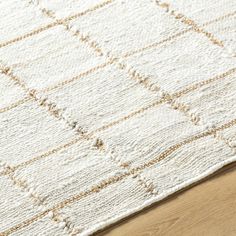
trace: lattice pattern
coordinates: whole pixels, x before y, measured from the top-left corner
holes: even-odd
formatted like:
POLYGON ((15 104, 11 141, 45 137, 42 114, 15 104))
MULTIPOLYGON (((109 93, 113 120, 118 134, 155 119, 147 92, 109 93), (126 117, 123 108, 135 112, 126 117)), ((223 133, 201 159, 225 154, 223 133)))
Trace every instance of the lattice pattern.
POLYGON ((0 13, 2 34, 0 36, 0 121, 1 139, 0 162, 0 184, 2 193, 0 199, 0 235, 88 235, 130 214, 139 210, 200 179, 218 169, 222 166, 235 160, 236 140, 236 82, 236 40, 236 4, 231 0, 209 1, 201 1, 193 0, 183 3, 172 1, 165 2, 157 0, 130 1, 126 0, 50 1, 45 0, 27 1, 11 0, 0 3, 0 9, 6 9, 0 13))

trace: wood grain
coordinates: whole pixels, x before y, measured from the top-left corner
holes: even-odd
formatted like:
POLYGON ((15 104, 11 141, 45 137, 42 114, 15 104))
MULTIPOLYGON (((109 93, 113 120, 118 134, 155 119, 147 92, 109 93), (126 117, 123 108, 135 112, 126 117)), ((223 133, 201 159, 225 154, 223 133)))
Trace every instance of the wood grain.
POLYGON ((173 195, 167 199, 157 204, 156 204, 141 212, 120 222, 101 232, 96 234, 100 236, 155 236, 153 235, 162 236, 232 236, 236 236, 236 163, 234 163, 225 167, 213 175, 189 188, 173 195))

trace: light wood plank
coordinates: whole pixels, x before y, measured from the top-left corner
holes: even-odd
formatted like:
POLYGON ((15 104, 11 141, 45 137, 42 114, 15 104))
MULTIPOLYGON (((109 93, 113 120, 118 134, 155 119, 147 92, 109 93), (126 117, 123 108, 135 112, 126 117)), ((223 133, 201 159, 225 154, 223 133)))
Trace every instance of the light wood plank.
POLYGON ((202 182, 183 191, 175 194, 167 199, 145 210, 138 214, 120 222, 101 232, 96 234, 100 236, 152 236, 156 235, 165 236, 230 236, 236 236, 236 162, 222 169, 202 182))

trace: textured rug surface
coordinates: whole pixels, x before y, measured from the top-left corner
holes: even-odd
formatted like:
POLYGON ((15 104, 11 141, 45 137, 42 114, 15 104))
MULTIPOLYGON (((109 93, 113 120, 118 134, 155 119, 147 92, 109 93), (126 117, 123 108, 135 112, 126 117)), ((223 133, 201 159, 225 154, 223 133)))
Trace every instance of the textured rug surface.
POLYGON ((0 177, 0 235, 31 235, 89 235, 205 177, 225 165, 236 160, 236 2, 232 0, 194 0, 184 1, 170 0, 163 2, 152 0, 40 0, 36 1, 20 0, 0 0, 0 177))

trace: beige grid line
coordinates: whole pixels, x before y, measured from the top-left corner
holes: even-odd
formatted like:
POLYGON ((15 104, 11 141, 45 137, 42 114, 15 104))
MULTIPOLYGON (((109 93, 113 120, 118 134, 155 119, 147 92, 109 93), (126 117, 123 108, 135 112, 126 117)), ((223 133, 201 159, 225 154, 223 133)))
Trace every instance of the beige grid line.
MULTIPOLYGON (((110 51, 109 53, 105 53, 101 47, 100 48, 99 43, 93 40, 91 42, 91 38, 88 40, 83 41, 91 48, 96 52, 100 52, 100 56, 106 55, 107 59, 111 59, 118 67, 120 69, 126 71, 131 78, 137 81, 138 81, 138 83, 142 85, 148 90, 152 92, 163 90, 159 85, 155 85, 151 83, 150 82, 150 78, 146 76, 141 75, 136 69, 132 68, 123 61, 122 62, 122 58, 118 56, 116 57, 111 56, 113 53, 110 51)), ((189 110, 187 110, 185 105, 181 104, 177 104, 176 100, 170 96, 170 94, 164 91, 163 100, 167 100, 167 102, 171 104, 171 107, 180 110, 186 114, 188 115, 189 110)), ((140 182, 142 187, 149 192, 153 194, 157 194, 154 191, 153 184, 151 180, 147 180, 141 176, 137 174, 138 180, 138 182, 140 182)), ((112 161, 125 169, 129 170, 129 166, 127 165, 122 164, 124 163, 118 164, 122 161, 119 160, 118 162, 111 158, 112 161)), ((54 17, 54 13, 47 9, 43 9, 49 17, 54 17)), ((194 123, 198 122, 198 118, 192 113, 190 114, 191 120, 191 121, 196 122, 194 123)), ((80 30, 76 29, 77 35, 80 39, 81 41, 81 34, 80 30)), ((70 26, 66 24, 66 29, 69 30, 70 26)), ((194 28, 194 24, 193 26, 193 30, 194 28)))
MULTIPOLYGON (((178 102, 174 99, 167 93, 167 95, 169 98, 169 102, 171 106, 170 107, 175 110, 177 110, 181 113, 182 113, 186 116, 190 118, 191 123, 195 125, 196 126, 198 125, 200 120, 203 120, 197 114, 190 112, 191 108, 182 102, 180 103, 178 102)), ((230 149, 235 152, 235 148, 230 144, 229 140, 223 138, 218 132, 216 136, 216 134, 212 136, 218 141, 220 140, 223 141, 230 149)), ((206 124, 201 124, 204 125, 206 126, 206 124)))
MULTIPOLYGON (((147 79, 142 76, 135 70, 131 68, 127 68, 127 65, 122 62, 119 62, 119 58, 113 57, 109 57, 107 52, 106 54, 101 47, 100 48, 99 43, 93 40, 88 36, 82 38, 81 35, 84 35, 79 31, 81 30, 76 29, 74 34, 76 36, 78 36, 81 41, 85 43, 92 49, 96 52, 97 52, 99 56, 101 56, 105 55, 107 59, 109 59, 108 63, 109 62, 114 63, 118 66, 118 68, 122 70, 126 70, 127 72, 131 77, 132 78, 136 80, 146 88, 151 91, 159 90, 159 88, 149 83, 147 79)), ((138 179, 138 183, 140 183, 143 188, 149 193, 156 195, 156 193, 157 193, 151 180, 148 180, 142 176, 138 174, 136 174, 138 179)), ((114 158, 112 154, 110 159, 114 162, 114 163, 120 167, 124 168, 124 169, 129 171, 129 165, 126 163, 122 163, 122 161, 118 158, 114 158)), ((43 11, 44 12, 50 17, 55 19, 55 13, 50 10, 44 8, 43 11)), ((66 30, 71 31, 69 24, 65 24, 66 30)))
MULTIPOLYGON (((157 193, 150 180, 148 180, 144 178, 143 177, 136 174, 138 178, 138 182, 144 187, 147 192, 151 192, 150 193, 155 195, 157 193)), ((68 228, 70 231, 68 232, 75 232, 75 228, 74 230, 71 226, 70 229, 69 226, 72 225, 68 220, 67 221, 62 221, 62 223, 64 222, 65 225, 62 226, 68 227, 68 228)), ((5 174, 11 175, 15 169, 14 167, 11 169, 7 169, 9 170, 5 171, 5 174)), ((25 86, 18 78, 16 81, 21 84, 21 86, 25 88, 25 86)), ((209 80, 208 81, 209 84, 209 81, 215 81, 215 80, 223 77, 219 76, 213 79, 209 80)), ((119 166, 126 168, 129 172, 129 170, 128 166, 124 166, 124 163, 123 163, 119 166)), ((229 74, 229 73, 230 72, 222 74, 225 76, 229 74)), ((54 215, 58 215, 58 213, 54 211, 54 215)), ((7 68, 6 73, 9 73, 9 71, 7 68)), ((232 71, 231 69, 230 73, 234 72, 234 70, 232 71)), ((183 90, 186 91, 186 90, 187 89, 183 90)))
MULTIPOLYGON (((164 9, 178 20, 179 20, 183 23, 188 25, 192 27, 193 30, 204 35, 214 44, 216 44, 221 47, 225 49, 226 49, 222 41, 220 41, 213 36, 214 35, 206 31, 197 24, 191 19, 171 8, 170 4, 159 0, 156 0, 156 4, 160 7, 164 9)), ((180 104, 169 95, 169 93, 166 93, 166 95, 169 99, 169 103, 171 104, 171 108, 172 108, 181 112, 190 117, 191 122, 195 125, 197 125, 200 120, 200 118, 197 114, 189 112, 190 108, 186 106, 186 105, 182 103, 180 104)), ((236 13, 235 11, 233 12, 225 15, 209 22, 208 23, 208 24, 214 22, 214 23, 226 18, 234 15, 236 13)), ((233 149, 228 140, 226 140, 218 134, 213 136, 217 140, 222 140, 226 145, 232 149, 233 149)), ((208 25, 205 22, 204 26, 208 25)))
MULTIPOLYGON (((39 106, 46 107, 50 114, 54 116, 55 118, 59 119, 63 118, 60 114, 61 111, 55 104, 48 102, 46 98, 44 99, 39 98, 36 90, 30 89, 27 86, 20 78, 13 74, 11 68, 6 66, 0 65, 0 72, 4 74, 12 80, 28 94, 32 99, 36 101, 39 106)), ((56 222, 61 227, 66 229, 69 234, 73 234, 76 232, 80 232, 81 230, 73 227, 73 223, 71 222, 66 218, 61 217, 59 213, 57 211, 53 211, 52 220, 56 222)), ((28 191, 27 183, 26 185, 18 184, 21 182, 16 179, 18 178, 13 178, 15 169, 16 168, 12 167, 10 168, 5 168, 4 173, 12 180, 14 185, 21 187, 22 190, 24 190, 28 191)), ((69 126, 73 129, 74 129, 76 128, 76 132, 80 134, 81 134, 81 139, 86 139, 88 140, 94 138, 92 135, 86 135, 86 133, 79 128, 77 126, 77 122, 75 123, 71 123, 64 119, 69 126)), ((100 144, 104 142, 99 138, 95 139, 100 142, 95 144, 96 147, 101 149, 100 144)), ((42 202, 40 206, 44 206, 42 202)), ((39 195, 36 192, 35 195, 39 195)))
MULTIPOLYGON (((45 100, 38 98, 36 94, 36 90, 30 90, 24 82, 18 77, 13 74, 10 67, 6 67, 1 65, 1 73, 5 74, 8 77, 15 82, 19 86, 28 94, 29 94, 29 97, 35 100, 39 106, 42 106, 48 108, 47 110, 56 118, 60 118, 59 114, 60 110, 55 106, 53 106, 45 100)), ((14 169, 7 165, 5 169, 4 167, 4 172, 7 173, 7 177, 12 181, 14 185, 18 186, 21 190, 28 193, 31 199, 36 200, 38 204, 38 206, 46 208, 48 207, 46 203, 39 196, 39 195, 34 188, 30 188, 29 185, 26 180, 22 181, 16 176, 14 176, 14 169)), ((56 211, 52 211, 52 215, 51 219, 55 222, 62 228, 66 229, 68 233, 68 235, 81 230, 79 229, 74 228, 72 222, 71 222, 66 218, 61 216, 58 211, 54 210, 56 211)), ((75 130, 81 134, 83 138, 87 139, 88 137, 79 129, 75 130)), ((33 203, 35 204, 35 200, 33 203)))
POLYGON ((204 23, 203 22, 202 27, 208 26, 210 24, 225 20, 226 19, 230 17, 235 16, 236 12, 236 11, 232 11, 234 12, 230 12, 226 14, 216 18, 216 19, 211 20, 206 23, 204 23))
MULTIPOLYGON (((89 75, 90 74, 95 72, 96 71, 106 67, 106 66, 111 64, 113 63, 112 61, 108 61, 108 62, 101 64, 86 71, 81 73, 80 75, 76 76, 69 80, 61 82, 51 87, 41 90, 37 91, 40 92, 45 93, 50 91, 51 90, 58 89, 56 88, 62 87, 68 83, 70 83, 77 80, 78 79, 89 75)), ((6 107, 0 109, 0 113, 5 112, 14 108, 17 107, 17 106, 29 101, 33 99, 30 97, 26 97, 25 99, 21 99, 13 103, 6 107)))
MULTIPOLYGON (((119 62, 119 58, 117 61, 117 58, 111 58, 111 61, 115 62, 121 70, 126 70, 127 72, 131 77, 132 78, 138 81, 139 83, 144 85, 144 87, 151 91, 159 91, 160 89, 160 87, 150 84, 147 77, 146 78, 140 75, 137 71, 133 69, 128 67, 124 62, 119 62)), ((79 39, 89 45, 89 47, 93 49, 95 52, 99 53, 100 56, 105 55, 109 60, 108 54, 103 52, 98 43, 94 41, 91 41, 91 39, 83 38, 81 38, 81 34, 80 31, 76 30, 76 34, 75 35, 79 37, 79 39)), ((45 9, 40 9, 41 11, 47 15, 47 16, 56 20, 55 15, 55 13, 49 10, 44 8, 45 9)), ((143 187, 144 185, 146 190, 148 188, 145 186, 150 186, 151 183, 151 181, 149 181, 150 183, 147 183, 144 178, 143 180, 139 175, 139 182, 141 182, 143 187)), ((70 27, 67 23, 63 22, 63 24, 66 28, 66 30, 70 31, 70 27)), ((170 101, 168 96, 168 100, 170 101)), ((174 100, 170 102, 172 103, 174 100)), ((125 167, 123 168, 127 168, 129 167, 125 167)))
MULTIPOLYGON (((227 78, 228 76, 233 74, 236 72, 236 68, 233 68, 219 75, 213 77, 207 80, 196 83, 186 87, 186 88, 183 89, 172 94, 171 97, 176 98, 177 98, 181 97, 202 87, 209 84, 217 81, 223 79, 227 78)), ((94 133, 100 132, 113 126, 119 124, 125 120, 127 120, 134 116, 135 116, 144 112, 145 112, 150 109, 166 102, 168 102, 168 97, 164 97, 159 100, 152 103, 150 103, 150 104, 123 117, 112 122, 97 129, 91 132, 94 133)))
MULTIPOLYGON (((66 30, 70 32, 75 36, 77 36, 82 43, 86 43, 89 47, 93 49, 93 51, 99 55, 100 56, 104 55, 103 54, 101 50, 95 42, 90 39, 89 35, 83 35, 80 31, 76 30, 74 33, 73 30, 68 23, 69 22, 63 22, 63 26, 64 25, 66 30)), ((58 20, 55 15, 55 14, 56 13, 51 10, 44 8, 39 8, 41 12, 50 18, 54 20, 58 20)))
MULTIPOLYGON (((113 62, 118 65, 119 69, 126 70, 127 72, 133 79, 137 80, 140 84, 144 85, 145 88, 153 92, 154 91, 158 91, 163 90, 161 91, 162 95, 162 98, 168 102, 174 110, 175 109, 176 109, 183 113, 187 116, 190 117, 191 122, 197 125, 200 119, 196 114, 189 112, 190 108, 186 105, 182 103, 181 104, 176 101, 175 98, 165 91, 158 85, 154 85, 150 83, 149 82, 149 77, 144 77, 134 69, 129 69, 129 66, 123 62, 119 62, 120 58, 115 58, 111 57, 113 62)), ((169 4, 163 3, 159 3, 161 2, 157 0, 156 3, 160 6, 166 8, 168 13, 170 11, 171 13, 177 19, 183 19, 183 21, 182 22, 192 27, 191 28, 191 29, 199 33, 203 33, 205 35, 214 43, 219 45, 220 46, 224 47, 224 45, 219 42, 212 34, 205 31, 196 24, 195 22, 181 14, 177 13, 176 11, 172 10, 169 9, 169 4)), ((93 44, 91 48, 93 48, 96 52, 98 47, 100 54, 105 56, 109 58, 107 55, 111 54, 111 52, 108 54, 103 52, 103 51, 97 42, 93 41, 96 46, 94 49, 93 44)), ((210 22, 215 22, 225 18, 234 15, 231 13, 219 18, 212 21, 210 22)), ((48 11, 47 9, 46 12, 48 11)), ((187 31, 182 31, 185 32, 187 31)))
MULTIPOLYGON (((39 98, 37 94, 37 90, 29 89, 23 80, 22 80, 18 77, 14 75, 10 67, 3 66, 1 65, 0 71, 12 80, 19 86, 28 94, 30 98, 35 100, 39 106, 46 107, 50 114, 59 119, 63 119, 64 117, 60 114, 62 109, 58 109, 58 107, 54 104, 50 103, 46 98, 44 99, 39 98)), ((75 232, 79 232, 82 230, 78 229, 75 229, 73 226, 72 222, 71 222, 66 218, 61 217, 59 213, 57 211, 53 211, 53 213, 52 220, 56 222, 62 227, 66 229, 69 234, 74 234, 75 232)), ((19 186, 23 190, 28 190, 28 187, 24 185, 19 184, 20 182, 21 181, 17 181, 17 178, 13 178, 14 172, 14 168, 8 168, 3 172, 7 173, 7 176, 12 180, 15 185, 19 186)), ((76 132, 82 135, 83 138, 87 139, 91 139, 93 137, 88 137, 81 129, 76 126, 77 122, 68 122, 64 119, 69 126, 73 129, 76 128, 76 132)), ((41 206, 43 206, 43 203, 41 203, 41 206)))
MULTIPOLYGON (((177 110, 181 113, 182 113, 186 116, 190 118, 191 123, 195 125, 195 126, 198 125, 200 120, 203 120, 197 114, 190 112, 191 108, 182 102, 180 103, 176 100, 171 97, 172 96, 167 93, 166 94, 169 99, 169 102, 171 106, 170 107, 175 110, 177 110)), ((236 149, 230 144, 230 141, 224 138, 223 138, 218 132, 216 136, 216 134, 212 136, 218 141, 220 140, 223 141, 234 153, 236 149)), ((206 127, 206 124, 202 124, 205 125, 206 127)))
MULTIPOLYGON (((27 91, 27 89, 24 83, 23 83, 19 80, 20 79, 16 77, 11 74, 10 76, 15 80, 16 80, 19 85, 27 91)), ((140 181, 143 183, 143 187, 144 185, 147 189, 147 186, 150 186, 146 181, 140 178, 140 175, 139 177, 139 181, 140 181)), ((48 15, 51 14, 48 10, 44 9, 48 15)), ((8 74, 8 70, 9 70, 7 67, 6 71, 3 71, 7 74, 8 74)), ((125 69, 123 68, 127 66, 122 66, 121 64, 121 69, 125 69)), ((167 95, 167 100, 170 101, 169 95, 168 97, 167 95)), ((100 50, 99 48, 100 52, 102 52, 101 48, 100 50)), ((95 50, 96 52, 96 48, 94 48, 95 50)), ((69 26, 67 25, 66 25, 67 27, 69 26)), ((31 93, 30 93, 31 95, 33 94, 31 93)), ((98 45, 97 43, 96 45, 98 45)), ((93 49, 93 46, 92 47, 93 49)), ((139 80, 139 77, 138 78, 139 80)))
MULTIPOLYGON (((114 63, 115 59, 111 60, 108 60, 108 62, 106 62, 97 66, 94 67, 84 72, 83 72, 79 75, 72 78, 71 79, 60 82, 50 87, 43 89, 42 92, 47 92, 57 89, 66 85, 69 83, 76 81, 76 80, 88 75, 88 74, 96 72, 96 71, 104 68, 114 63)), ((178 33, 168 37, 158 42, 153 43, 145 46, 141 48, 135 50, 129 51, 120 56, 122 57, 120 58, 127 58, 134 55, 158 46, 173 40, 174 39, 179 37, 193 30, 194 29, 190 28, 186 30, 184 30, 178 33)), ((236 15, 236 10, 235 12, 229 13, 227 14, 214 19, 209 22, 204 23, 204 25, 208 25, 214 23, 232 16, 236 15)))
MULTIPOLYGON (((178 20, 179 20, 183 23, 188 25, 192 27, 193 30, 204 35, 214 44, 216 44, 226 50, 226 49, 222 41, 217 40, 213 34, 206 31, 197 24, 191 19, 171 8, 170 4, 159 0, 156 0, 156 4, 160 7, 164 9, 178 20)), ((195 125, 197 125, 200 120, 200 118, 197 114, 189 112, 190 108, 184 104, 182 103, 180 104, 175 100, 171 97, 169 93, 164 94, 169 98, 169 103, 171 104, 171 108, 172 108, 181 112, 190 117, 191 122, 195 125)), ((235 149, 231 146, 229 140, 224 139, 220 134, 216 134, 212 136, 218 141, 220 140, 224 142, 231 150, 235 151, 235 149)), ((226 18, 232 16, 236 13, 236 11, 233 12, 225 15, 209 22, 208 23, 217 22, 226 18)), ((205 22, 204 26, 208 25, 205 22)))
MULTIPOLYGON (((183 34, 187 34, 185 33, 190 32, 194 29, 191 28, 188 28, 188 29, 181 31, 160 41, 155 42, 147 45, 139 49, 142 51, 142 50, 146 50, 151 49, 157 47, 157 46, 167 42, 171 40, 172 39, 179 37, 183 34)), ((212 20, 208 23, 208 22, 203 23, 202 27, 205 26, 221 21, 227 19, 229 17, 230 17, 234 16, 236 12, 232 12, 228 13, 226 15, 220 16, 212 20)), ((130 51, 131 53, 130 57, 131 56, 137 54, 135 53, 140 53, 138 48, 135 50, 130 51)), ((43 57, 39 57, 36 59, 31 60, 31 62, 35 62, 43 57)), ((126 57, 125 53, 122 57, 126 57)), ((127 53, 129 53, 128 51, 127 53)))
POLYGON ((0 113, 6 112, 14 108, 18 107, 18 106, 23 104, 31 100, 33 100, 29 97, 25 97, 25 98, 15 101, 17 102, 12 103, 8 106, 1 108, 0 109, 0 113))
MULTIPOLYGON (((66 22, 62 24, 64 24, 66 30, 73 33, 73 35, 77 36, 79 39, 81 41, 87 45, 96 53, 100 56, 105 56, 108 60, 108 65, 110 61, 111 62, 116 65, 119 69, 126 71, 129 76, 133 79, 137 81, 150 91, 158 91, 160 87, 158 87, 153 84, 149 82, 148 78, 141 75, 137 71, 132 68, 128 66, 124 62, 120 61, 122 59, 119 57, 110 56, 110 52, 109 54, 104 51, 99 44, 99 43, 94 40, 91 39, 89 35, 85 36, 84 35, 78 28, 74 26, 75 29, 72 32, 72 29, 69 24, 66 22)), ((42 9, 40 8, 41 11, 45 13, 48 17, 55 19, 56 19, 55 14, 54 12, 48 9, 44 8, 42 9)))
MULTIPOLYGON (((127 72, 131 77, 132 78, 136 80, 141 84, 143 84, 145 88, 152 91, 159 90, 159 88, 158 88, 154 85, 149 84, 147 78, 143 78, 137 71, 126 67, 128 66, 121 62, 119 62, 119 58, 111 57, 107 56, 109 55, 103 51, 103 50, 96 41, 92 40, 89 36, 85 36, 76 28, 73 32, 69 24, 64 22, 63 25, 64 25, 66 30, 73 33, 73 35, 78 36, 79 40, 86 44, 95 52, 100 56, 101 56, 105 55, 109 62, 115 63, 118 67, 119 69, 123 70, 127 69, 127 72)), ((138 175, 138 183, 141 183, 141 185, 147 192, 152 194, 156 194, 156 193, 153 187, 152 189, 153 183, 152 185, 151 180, 147 181, 146 180, 146 179, 141 176, 138 175)), ((41 9, 40 7, 41 12, 42 12, 52 19, 57 20, 55 16, 55 12, 45 8, 41 9)), ((110 156, 113 163, 118 166, 127 170, 129 170, 129 166, 124 163, 121 163, 121 160, 118 161, 110 156)), ((99 144, 103 147, 104 146, 104 142, 99 138, 97 138, 99 144)), ((100 147, 100 151, 105 149, 100 147)), ((99 147, 100 145, 96 145, 99 147)))
POLYGON ((12 69, 9 67, 4 65, 0 65, 0 73, 1 73, 7 76, 10 80, 14 81, 16 85, 23 89, 30 99, 34 100, 40 107, 45 107, 50 114, 54 117, 60 120, 64 120, 65 123, 73 130, 78 134, 82 135, 86 139, 90 138, 86 136, 85 131, 80 127, 78 127, 76 122, 71 120, 67 120, 62 114, 63 111, 54 103, 50 102, 47 98, 43 98, 38 95, 38 91, 37 90, 28 88, 24 81, 13 73, 12 69))
MULTIPOLYGON (((149 178, 145 177, 138 173, 133 174, 131 175, 136 179, 137 177, 137 181, 144 190, 151 195, 152 195, 156 196, 158 192, 151 180, 149 178)), ((126 171, 130 172, 131 171, 131 167, 129 162, 123 162, 117 154, 115 150, 113 149, 110 153, 110 159, 117 165, 122 168, 126 171)))
POLYGON ((87 76, 100 70, 107 67, 108 66, 114 63, 114 60, 108 60, 108 61, 99 65, 89 69, 72 78, 55 84, 51 86, 41 90, 41 92, 45 93, 48 92, 53 91, 53 90, 61 88, 68 84, 76 81, 77 80, 87 76))
MULTIPOLYGON (((33 202, 34 206, 38 207, 39 210, 42 211, 48 208, 48 205, 44 200, 38 193, 34 187, 30 186, 30 185, 26 179, 26 178, 23 179, 18 177, 12 170, 11 172, 11 166, 10 166, 6 163, 1 162, 1 163, 4 167, 5 171, 9 173, 7 177, 12 181, 13 185, 17 186, 23 193, 27 194, 30 199, 33 202)), ((53 210, 51 215, 52 215, 51 219, 63 228, 66 228, 69 232, 70 233, 76 232, 79 230, 74 228, 73 227, 72 221, 71 223, 68 218, 63 217, 56 209, 54 212, 53 210)))
POLYGON ((58 20, 48 24, 44 26, 38 27, 40 28, 35 29, 30 32, 12 39, 4 42, 0 43, 0 48, 4 47, 6 46, 20 41, 38 34, 44 31, 54 27, 57 26, 62 25, 67 22, 78 18, 104 7, 110 4, 116 0, 106 0, 86 10, 64 18, 58 19, 58 20))
MULTIPOLYGON (((10 67, 3 67, 2 65, 1 72, 7 76, 12 80, 16 82, 16 84, 22 88, 29 96, 37 102, 38 102, 39 106, 41 106, 46 107, 49 112, 55 117, 60 119, 61 116, 60 115, 61 110, 56 107, 58 106, 52 106, 52 103, 47 103, 47 99, 44 99, 38 98, 37 93, 37 91, 32 89, 30 90, 24 82, 18 77, 13 74, 10 67)), ((104 150, 104 142, 99 138, 93 137, 93 135, 86 135, 86 133, 81 131, 81 129, 76 129, 77 132, 82 135, 82 138, 85 139, 90 140, 88 139, 96 138, 96 142, 94 146, 101 150, 104 150)), ((8 177, 15 169, 14 166, 13 168, 5 170, 4 173, 7 173, 8 177)), ((73 127, 72 128, 70 124, 69 126, 73 129, 77 126, 73 123, 73 127)), ((122 163, 121 167, 127 168, 122 163)), ((148 186, 148 184, 145 184, 145 186, 148 186)), ((144 182, 144 180, 141 181, 144 182)))
POLYGON ((179 20, 183 23, 187 25, 192 27, 195 32, 200 33, 206 36, 212 43, 217 45, 221 47, 224 47, 223 42, 219 40, 212 34, 206 31, 201 27, 197 24, 191 19, 181 13, 178 12, 171 7, 170 4, 159 0, 156 0, 156 4, 160 7, 165 9, 166 11, 166 12, 175 17, 175 19, 179 20))
MULTIPOLYGON (((25 85, 20 82, 22 81, 16 80, 19 85, 23 88, 25 89, 25 85)), ((8 74, 8 70, 6 73, 8 74)))
MULTIPOLYGON (((184 24, 192 27, 193 30, 198 33, 202 34, 208 38, 213 44, 217 45, 222 48, 228 53, 228 51, 226 47, 224 45, 223 41, 222 41, 218 39, 211 33, 207 31, 202 27, 200 26, 193 20, 183 14, 178 12, 171 7, 169 3, 164 2, 160 0, 156 0, 156 5, 164 9, 168 13, 176 19, 183 23, 184 24)), ((224 17, 226 17, 232 16, 232 14, 229 14, 224 17)), ((224 19, 226 18, 223 17, 218 20, 224 19)), ((236 57, 234 56, 230 55, 233 57, 236 57)))
POLYGON ((235 145, 232 144, 233 140, 234 141, 233 137, 229 138, 225 138, 219 133, 217 133, 213 136, 217 139, 219 140, 217 141, 223 141, 233 152, 234 153, 236 154, 236 149, 235 145))
MULTIPOLYGON (((45 93, 53 90, 58 89, 70 83, 74 82, 79 79, 106 67, 109 65, 113 64, 113 60, 109 60, 109 61, 94 67, 70 79, 63 81, 51 86, 41 90, 39 91, 45 93)), ((125 53, 120 57, 125 58, 126 58, 141 52, 151 49, 168 42, 189 32, 192 31, 192 27, 188 29, 180 32, 165 39, 158 42, 153 43, 136 50, 129 51, 125 53)), ((8 111, 32 99, 28 98, 25 98, 27 99, 21 99, 13 103, 6 107, 0 109, 0 113, 8 111)), ((210 24, 224 20, 235 15, 236 15, 236 11, 234 11, 222 16, 216 18, 203 24, 202 26, 206 26, 210 24)))
MULTIPOLYGON (((181 113, 182 113, 188 117, 190 117, 190 122, 196 126, 197 126, 200 120, 203 120, 197 114, 189 112, 191 110, 189 106, 188 108, 184 103, 178 104, 178 101, 176 106, 175 106, 172 104, 171 104, 171 108, 177 110, 181 113), (183 107, 187 107, 187 112, 183 109, 180 108, 183 107)), ((221 134, 217 133, 216 133, 212 136, 218 141, 223 141, 234 153, 236 152, 236 148, 231 144, 231 140, 224 138, 221 134)), ((172 101, 170 97, 170 102, 172 103, 173 100, 172 101)), ((206 124, 201 124, 206 126, 208 125, 206 124)), ((176 101, 173 102, 176 103, 176 101)), ((210 128, 212 128, 211 126, 210 128)), ((213 126, 214 128, 214 125, 213 126)))
MULTIPOLYGON (((53 104, 55 106, 52 106, 52 104, 47 102, 47 99, 42 99, 37 96, 37 91, 33 89, 29 89, 23 80, 13 74, 10 67, 3 67, 2 65, 1 72, 7 76, 12 80, 16 82, 16 84, 22 88, 28 95, 29 93, 29 97, 33 98, 40 106, 46 107, 49 112, 55 117, 60 119, 60 114, 61 110, 57 108, 57 106, 53 104)), ((139 178, 139 184, 141 181, 141 184, 148 193, 155 193, 154 188, 151 192, 151 185, 150 181, 146 182, 144 178, 140 177, 139 178)), ((60 224, 63 222, 65 223, 65 227, 68 231, 70 233, 77 231, 77 228, 76 230, 72 227, 69 228, 69 225, 73 225, 67 222, 66 224, 64 220, 63 220, 59 222, 60 224)), ((13 174, 14 168, 10 169, 8 169, 4 171, 9 177, 13 174)), ((77 130, 84 138, 89 139, 93 137, 89 136, 88 136, 79 130, 77 130)), ((47 15, 54 14, 52 13, 46 9, 44 9, 47 15)), ((96 139, 99 140, 99 143, 102 143, 102 147, 104 145, 102 140, 99 138, 96 139)), ((121 163, 120 167, 124 168, 128 168, 128 167, 121 163)), ((94 46, 89 44, 90 48, 91 46, 96 52, 97 50, 93 47, 94 46)), ((100 144, 95 146, 101 149, 100 144)), ((117 164, 112 158, 111 159, 115 164, 117 164)), ((87 40, 86 43, 90 43, 87 40)), ((54 212, 54 214, 59 214, 54 212)), ((55 222, 55 216, 53 219, 54 219, 55 222)), ((65 25, 69 27, 67 24, 65 25)))
POLYGON ((59 210, 78 201, 83 198, 88 196, 99 192, 107 187, 120 181, 130 176, 140 172, 147 168, 151 167, 167 157, 168 157, 177 150, 181 148, 186 145, 203 138, 214 135, 218 132, 229 128, 236 125, 236 119, 234 119, 222 125, 208 130, 196 135, 194 135, 170 147, 153 159, 139 166, 132 169, 128 172, 123 173, 119 175, 116 175, 107 179, 102 180, 99 184, 92 186, 86 190, 70 197, 56 204, 52 207, 46 210, 41 212, 26 220, 7 229, 0 233, 0 236, 8 236, 8 235, 26 227, 35 222, 41 219, 47 215, 52 211, 59 210))
POLYGON ((165 96, 168 101, 167 103, 169 104, 172 109, 177 110, 184 114, 186 117, 190 118, 191 122, 195 124, 196 126, 199 123, 200 119, 198 115, 190 111, 190 107, 184 103, 182 101, 181 103, 176 100, 175 97, 171 96, 169 92, 164 91, 163 90, 162 95, 164 98, 165 96))
MULTIPOLYGON (((136 116, 148 111, 149 110, 157 106, 165 103, 169 101, 165 98, 161 99, 153 102, 148 105, 130 113, 129 114, 111 122, 111 123, 102 126, 86 134, 89 137, 95 134, 108 129, 136 116)), ((216 81, 224 79, 233 74, 236 73, 236 68, 233 68, 219 75, 213 77, 204 81, 190 85, 180 91, 178 91, 171 95, 172 97, 177 98, 181 97, 200 88, 216 81)), ((43 159, 64 149, 66 149, 75 144, 79 142, 84 138, 82 137, 78 137, 64 144, 58 146, 40 155, 12 167, 14 171, 15 170, 21 168, 23 168, 41 159, 43 159)), ((8 173, 5 172, 0 172, 0 175, 4 175, 8 173)))

